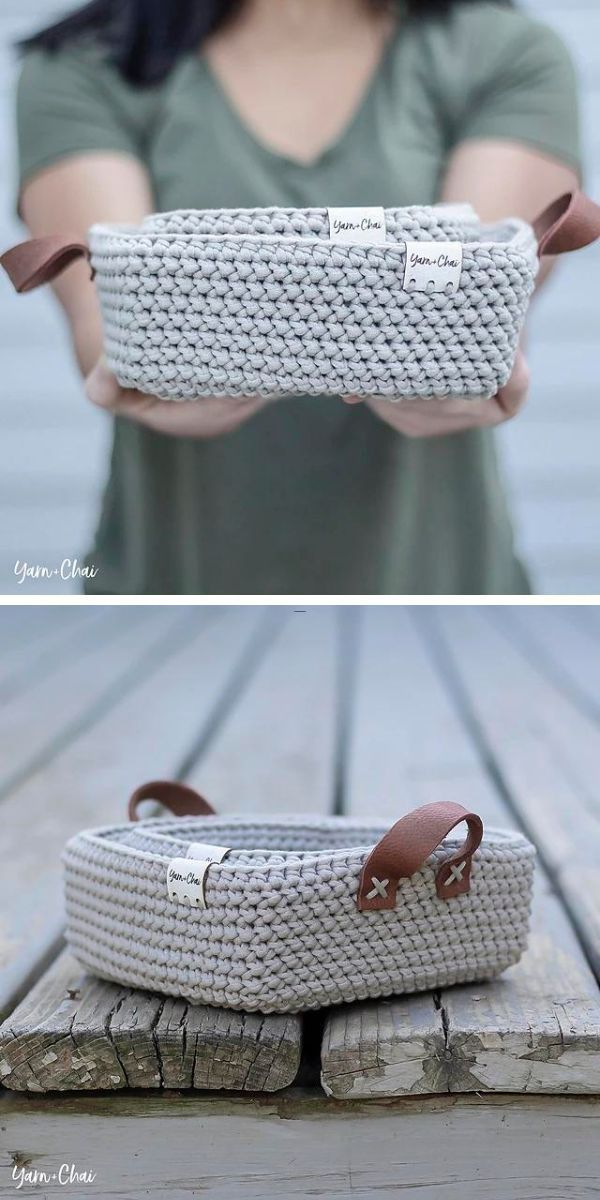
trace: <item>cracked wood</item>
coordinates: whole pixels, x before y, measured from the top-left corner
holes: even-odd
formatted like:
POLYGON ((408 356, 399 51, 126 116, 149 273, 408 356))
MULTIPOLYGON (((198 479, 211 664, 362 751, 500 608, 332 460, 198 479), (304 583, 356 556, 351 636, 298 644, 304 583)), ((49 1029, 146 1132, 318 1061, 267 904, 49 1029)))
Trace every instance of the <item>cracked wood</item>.
MULTIPOLYGON (((32 1166, 53 1174, 65 1160, 97 1171, 95 1183, 77 1187, 77 1200, 96 1200, 100 1196, 119 1196, 120 1200, 167 1196, 173 1200, 288 1200, 337 1200, 412 1197, 426 1200, 579 1200, 597 1195, 600 1106, 590 1098, 562 1097, 444 1097, 340 1104, 308 1090, 293 1089, 272 1097, 210 1096, 170 1093, 168 1098, 151 1092, 89 1096, 27 1097, 6 1094, 0 1101, 0 1194, 14 1195, 13 1166, 32 1166)), ((69 1190, 52 1183, 42 1188, 24 1188, 22 1193, 57 1200, 69 1190)))
POLYGON ((86 976, 67 952, 63 953, 0 1029, 0 1083, 12 1090, 33 1092, 164 1088, 231 1089, 241 1091, 275 1091, 292 1083, 299 1067, 302 1023, 298 1016, 261 1016, 190 1005, 183 1001, 125 988, 86 976))
MULTIPOLYGON (((125 819, 128 794, 145 778, 176 775, 212 716, 235 668, 261 620, 252 609, 183 609, 173 615, 169 609, 153 610, 151 622, 145 621, 127 647, 123 644, 115 668, 115 693, 90 724, 64 743, 60 736, 46 760, 2 801, 3 845, 0 879, 0 960, 0 1017, 7 1012, 60 939, 63 923, 60 857, 66 839, 79 829, 125 819), (123 687, 122 672, 129 670, 128 687, 123 687)), ((55 706, 61 710, 60 677, 56 677, 55 706)), ((3 762, 11 758, 10 742, 2 746, 3 762)))
MULTIPOLYGON (((499 1091, 508 1092, 591 1093, 600 1092, 600 992, 562 907, 555 897, 539 869, 529 950, 519 964, 491 983, 448 989, 440 993, 346 1006, 332 1013, 326 1021, 322 1047, 322 1084, 328 1095, 346 1099, 448 1092, 499 1091)), ((380 612, 366 614, 348 780, 352 812, 388 812, 392 821, 418 803, 452 799, 481 814, 485 822, 514 827, 515 819, 483 761, 428 638, 429 623, 392 610, 383 619, 380 612)), ((456 654, 460 656, 461 640, 455 639, 456 654)))

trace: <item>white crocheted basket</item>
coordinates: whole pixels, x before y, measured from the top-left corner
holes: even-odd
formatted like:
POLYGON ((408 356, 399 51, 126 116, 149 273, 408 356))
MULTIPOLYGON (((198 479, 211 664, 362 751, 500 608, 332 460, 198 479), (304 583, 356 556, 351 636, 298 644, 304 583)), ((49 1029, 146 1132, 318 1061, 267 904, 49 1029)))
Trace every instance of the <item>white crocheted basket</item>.
POLYGON ((138 230, 95 225, 90 231, 90 246, 104 320, 105 350, 109 365, 122 384, 175 400, 215 394, 277 396, 289 394, 375 395, 398 399, 404 396, 492 395, 508 380, 537 269, 537 244, 531 227, 517 220, 486 230, 469 207, 385 209, 386 241, 377 245, 330 241, 328 211, 268 209, 169 213, 148 218, 138 230), (459 248, 462 262, 457 286, 434 292, 434 282, 417 291, 406 279, 407 242, 427 244, 430 256, 459 248))
POLYGON ((205 396, 370 395, 396 400, 406 397, 491 397, 508 381, 542 253, 557 254, 588 244, 600 236, 600 209, 579 191, 561 197, 531 226, 517 218, 484 226, 469 205, 396 208, 183 210, 150 216, 137 227, 95 224, 89 232, 89 246, 59 234, 25 243, 6 252, 0 260, 18 291, 27 291, 56 277, 73 260, 84 255, 91 261, 103 313, 106 359, 121 385, 175 401, 205 396))
MULTIPOLYGON (((68 943, 85 969, 108 980, 226 1008, 267 1012, 292 1012, 492 978, 519 959, 527 943, 534 859, 534 848, 518 833, 489 830, 482 842, 482 821, 457 804, 429 804, 401 819, 390 829, 386 821, 307 817, 264 818, 193 816, 144 821, 83 832, 70 840, 64 854, 68 943), (469 828, 465 843, 446 835, 463 820, 469 828)), ((178 785, 160 783, 140 788, 131 803, 153 795, 177 812, 209 810, 199 797, 178 785)))

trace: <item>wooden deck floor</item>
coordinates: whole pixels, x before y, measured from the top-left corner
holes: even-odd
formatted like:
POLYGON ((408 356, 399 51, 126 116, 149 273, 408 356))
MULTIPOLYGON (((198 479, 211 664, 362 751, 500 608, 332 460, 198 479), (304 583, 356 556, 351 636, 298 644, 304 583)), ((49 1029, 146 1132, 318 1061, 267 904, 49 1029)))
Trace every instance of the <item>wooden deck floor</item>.
MULTIPOLYGON (((600 424, 598 376, 600 245, 564 264, 537 305, 531 323, 531 357, 535 387, 528 411, 499 434, 514 506, 520 545, 533 570, 538 592, 600 594, 600 424)), ((0 337, 3 387, 0 450, 0 591, 11 593, 77 590, 77 584, 35 581, 19 586, 14 577, 15 559, 43 564, 82 554, 90 538, 106 467, 109 432, 107 421, 82 400, 80 383, 70 360, 64 328, 48 294, 36 294, 18 305, 4 277, 0 281, 0 337)), ((528 8, 561 30, 573 50, 581 70, 589 191, 600 196, 600 11, 597 0, 529 0, 528 8)), ((11 244, 20 234, 13 216, 13 151, 9 120, 12 80, 8 42, 62 7, 53 0, 3 0, 0 16, 0 132, 0 244, 11 244)))
MULTIPOLYGON (((600 756, 600 618, 596 609, 384 608, 367 609, 166 608, 6 609, 0 610, 0 1016, 0 1193, 20 1155, 51 1167, 72 1143, 73 1129, 91 1130, 106 1181, 115 1167, 101 1122, 108 1114, 128 1123, 144 1144, 155 1119, 171 1145, 173 1114, 203 1122, 213 1156, 203 1186, 211 1200, 289 1195, 346 1196, 348 1161, 355 1162, 358 1200, 371 1200, 395 1185, 394 1114, 415 1125, 401 1168, 426 1200, 443 1195, 515 1200, 593 1196, 597 1178, 600 1110, 600 835, 597 766, 600 756), (539 849, 539 867, 533 927, 527 955, 496 982, 335 1009, 312 1017, 245 1017, 93 981, 62 951, 61 849, 67 837, 81 827, 123 819, 128 794, 143 778, 183 777, 209 797, 218 812, 378 813, 393 820, 419 803, 444 798, 460 801, 492 823, 524 829, 539 849), (358 1127, 334 1124, 342 1111, 353 1121, 377 1115, 384 1140, 375 1159, 358 1127), (463 1138, 474 1138, 473 1164, 460 1163, 447 1139, 456 1119, 463 1138), (309 1133, 317 1114, 334 1141, 329 1162, 322 1161, 309 1133), (532 1137, 503 1154, 497 1139, 507 1123, 532 1137), (427 1137, 420 1121, 444 1143, 446 1158, 421 1156, 427 1137), (303 1147, 301 1159, 288 1157, 282 1117, 303 1147), (245 1149, 226 1150, 219 1140, 219 1112, 234 1146, 237 1128, 245 1149), (502 1181, 502 1192, 479 1189, 486 1169, 494 1155, 492 1179, 502 1181), (273 1139, 271 1159, 264 1157, 261 1136, 273 1139), (553 1148, 567 1128, 559 1162, 553 1148), (544 1155, 532 1153, 545 1129, 544 1155), (380 1191, 366 1181, 369 1162, 380 1191)), ((118 1193, 134 1197, 173 1183, 173 1163, 148 1147, 149 1161, 121 1164, 128 1182, 118 1193)), ((196 1194, 188 1135, 180 1150, 192 1181, 171 1193, 189 1200, 196 1194)))

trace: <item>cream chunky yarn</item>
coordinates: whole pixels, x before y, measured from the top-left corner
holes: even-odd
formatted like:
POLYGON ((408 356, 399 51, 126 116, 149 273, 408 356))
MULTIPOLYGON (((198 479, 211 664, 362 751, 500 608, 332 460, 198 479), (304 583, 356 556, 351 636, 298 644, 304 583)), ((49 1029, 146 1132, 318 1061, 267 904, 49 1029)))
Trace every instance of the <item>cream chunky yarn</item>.
POLYGON ((84 832, 71 839, 64 853, 68 943, 84 967, 105 979, 226 1008, 267 1012, 289 1012, 491 978, 519 959, 527 940, 534 857, 533 847, 520 834, 490 830, 469 862, 470 890, 458 895, 466 865, 460 838, 448 837, 412 876, 400 879, 393 906, 369 911, 370 904, 389 904, 389 878, 370 875, 371 851, 390 827, 388 821, 341 818, 226 818, 208 816, 145 821, 84 832), (166 877, 173 860, 185 859, 190 843, 201 841, 190 860, 218 858, 230 847, 222 861, 211 861, 205 870, 203 907, 170 897, 166 877), (363 912, 357 905, 357 892, 368 887, 363 912), (448 885, 453 899, 438 898, 448 885), (206 843, 219 847, 212 856, 206 843))
POLYGON ((485 228, 469 205, 385 209, 385 241, 377 245, 329 241, 328 209, 276 209, 181 211, 148 217, 139 227, 93 226, 88 236, 104 320, 106 357, 121 384, 174 400, 210 395, 356 394, 385 396, 394 401, 407 396, 493 396, 509 377, 537 269, 537 243, 530 225, 515 219, 485 228), (407 241, 461 242, 463 254, 458 291, 439 292, 408 290, 404 285, 407 241))

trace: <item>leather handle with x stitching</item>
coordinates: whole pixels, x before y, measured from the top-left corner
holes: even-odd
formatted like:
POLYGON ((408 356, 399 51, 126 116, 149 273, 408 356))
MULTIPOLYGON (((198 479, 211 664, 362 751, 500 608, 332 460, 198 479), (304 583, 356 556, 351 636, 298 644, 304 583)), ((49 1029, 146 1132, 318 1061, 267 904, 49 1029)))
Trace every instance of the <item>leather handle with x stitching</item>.
POLYGON ((472 857, 482 841, 483 825, 480 817, 454 802, 441 802, 422 806, 403 817, 384 835, 369 854, 363 866, 357 897, 357 906, 362 912, 394 908, 398 886, 401 879, 410 877, 418 871, 453 828, 464 821, 467 825, 467 838, 460 848, 445 859, 436 871, 436 891, 439 898, 446 900, 468 892, 470 887, 472 857))

